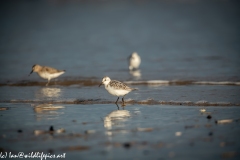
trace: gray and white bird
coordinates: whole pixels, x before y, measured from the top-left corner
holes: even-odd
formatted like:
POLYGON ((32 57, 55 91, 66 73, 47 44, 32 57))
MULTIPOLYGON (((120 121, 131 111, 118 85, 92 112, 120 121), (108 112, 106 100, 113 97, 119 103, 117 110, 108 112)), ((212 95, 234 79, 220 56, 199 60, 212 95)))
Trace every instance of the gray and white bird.
POLYGON ((133 52, 129 57, 128 61, 129 59, 129 70, 131 70, 138 69, 140 65, 141 61, 141 59, 139 55, 138 56, 137 52, 133 52))
POLYGON ((118 104, 117 103, 119 99, 119 97, 122 97, 122 103, 124 106, 124 96, 130 92, 138 89, 128 87, 128 86, 121 82, 114 80, 112 80, 108 77, 104 77, 102 80, 101 85, 100 83, 99 88, 103 83, 105 87, 105 88, 111 95, 116 96, 118 97, 117 101, 114 103, 118 104))

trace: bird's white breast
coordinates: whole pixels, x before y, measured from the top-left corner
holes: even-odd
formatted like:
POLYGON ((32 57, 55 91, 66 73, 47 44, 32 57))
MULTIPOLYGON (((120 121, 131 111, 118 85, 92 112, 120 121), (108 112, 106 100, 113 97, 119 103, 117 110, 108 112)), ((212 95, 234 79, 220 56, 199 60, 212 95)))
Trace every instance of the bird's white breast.
POLYGON ((117 97, 122 96, 123 96, 129 93, 130 91, 122 89, 115 89, 112 87, 109 86, 111 85, 106 85, 105 88, 109 93, 115 96, 119 96, 117 97))
POLYGON ((50 79, 55 78, 59 76, 65 72, 61 72, 53 73, 52 74, 48 72, 39 72, 38 74, 41 78, 46 79, 50 79))
POLYGON ((137 68, 138 68, 141 62, 140 56, 139 58, 138 56, 134 58, 130 58, 129 63, 129 65, 130 69, 137 68))

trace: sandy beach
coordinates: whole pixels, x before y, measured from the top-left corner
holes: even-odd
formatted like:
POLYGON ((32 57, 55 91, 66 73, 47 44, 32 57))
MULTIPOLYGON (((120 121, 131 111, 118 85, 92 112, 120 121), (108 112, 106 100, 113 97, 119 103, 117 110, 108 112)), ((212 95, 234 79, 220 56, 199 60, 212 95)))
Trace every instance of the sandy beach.
POLYGON ((222 159, 239 159, 239 142, 238 138, 239 132, 239 117, 240 111, 239 107, 230 106, 228 107, 204 107, 205 112, 200 111, 201 107, 190 106, 148 105, 128 105, 123 108, 114 104, 103 104, 83 105, 79 104, 71 105, 56 105, 42 104, 37 106, 28 104, 10 104, 0 104, 8 110, 1 110, 1 137, 0 139, 2 152, 12 153, 16 154, 20 151, 26 154, 33 152, 40 152, 54 154, 56 155, 66 153, 66 159, 143 159, 147 158, 154 159, 222 159), (221 120, 231 119, 234 121, 228 121, 221 123, 221 120), (52 132, 49 127, 53 127, 52 132))

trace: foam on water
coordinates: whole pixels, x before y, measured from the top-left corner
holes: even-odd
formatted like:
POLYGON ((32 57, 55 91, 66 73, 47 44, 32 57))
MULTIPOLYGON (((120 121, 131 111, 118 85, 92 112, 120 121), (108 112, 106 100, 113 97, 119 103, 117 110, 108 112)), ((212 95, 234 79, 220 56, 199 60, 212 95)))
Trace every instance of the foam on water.
POLYGON ((219 81, 221 82, 213 81, 200 81, 184 80, 185 81, 181 80, 171 80, 173 81, 169 80, 148 80, 146 81, 125 81, 126 84, 139 85, 240 85, 240 82, 226 81, 219 81))
POLYGON ((236 82, 226 81, 219 82, 211 81, 196 81, 198 82, 193 82, 193 84, 206 85, 240 85, 240 82, 236 82))

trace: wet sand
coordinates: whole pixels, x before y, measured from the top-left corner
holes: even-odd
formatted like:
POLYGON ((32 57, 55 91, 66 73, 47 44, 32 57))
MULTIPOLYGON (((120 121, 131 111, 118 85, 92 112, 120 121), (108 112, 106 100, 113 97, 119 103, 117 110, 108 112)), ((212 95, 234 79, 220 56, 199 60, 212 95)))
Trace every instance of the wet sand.
POLYGON ((156 105, 128 105, 123 108, 112 104, 93 104, 95 105, 69 104, 40 105, 34 104, 17 104, 1 103, 1 108, 8 108, 5 110, 0 110, 0 119, 1 123, 0 136, 1 151, 16 153, 20 151, 27 153, 30 152, 39 152, 59 154, 66 153, 67 159, 142 159, 150 158, 151 159, 219 159, 239 159, 239 152, 240 142, 238 137, 240 132, 239 123, 240 108, 232 106, 226 107, 205 107, 205 113, 199 110, 203 107, 156 105), (225 123, 216 123, 218 120, 232 119, 233 121, 225 123), (52 126, 51 132, 48 130, 52 126))
POLYGON ((126 107, 114 104, 117 98, 108 94, 104 87, 99 87, 96 85, 89 85, 77 84, 68 86, 53 84, 47 87, 43 84, 30 86, 17 86, 5 85, 0 87, 0 120, 1 124, 0 131, 0 151, 6 153, 12 153, 16 154, 21 151, 27 154, 33 152, 42 152, 45 154, 62 154, 66 153, 66 159, 177 159, 240 159, 239 152, 240 142, 238 137, 240 132, 239 121, 240 123, 240 116, 239 85, 171 85, 162 84, 154 85, 140 84, 137 85, 129 84, 133 87, 137 87, 138 91, 132 92, 125 97, 126 107))

